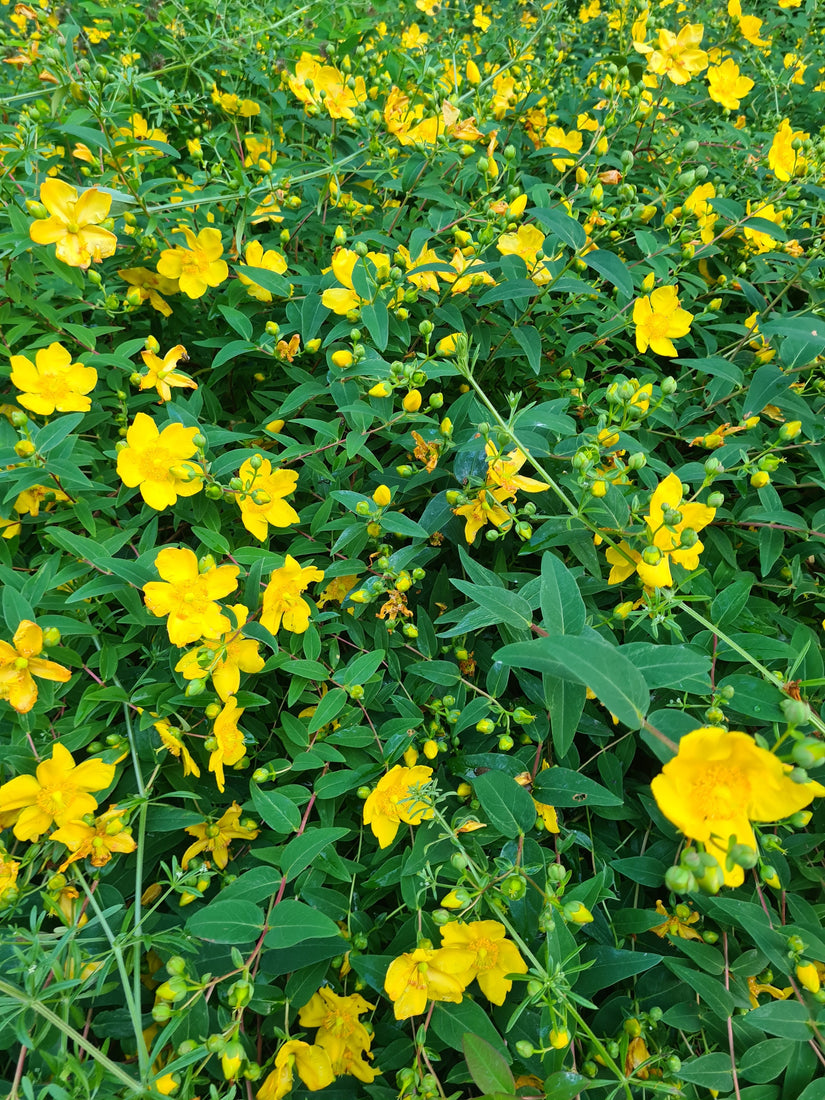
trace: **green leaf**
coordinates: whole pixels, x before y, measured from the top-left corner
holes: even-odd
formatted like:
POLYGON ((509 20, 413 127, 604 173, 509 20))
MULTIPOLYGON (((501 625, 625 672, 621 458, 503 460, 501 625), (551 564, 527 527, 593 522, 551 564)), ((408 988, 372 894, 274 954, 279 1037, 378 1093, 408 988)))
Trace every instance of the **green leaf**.
POLYGON ((820 1079, 809 1083, 798 1096, 797 1100, 825 1100, 825 1078, 820 1079))
POLYGON ((372 652, 360 654, 351 660, 345 668, 336 674, 337 681, 345 687, 349 687, 357 685, 362 685, 372 677, 385 659, 385 650, 379 649, 372 652))
POLYGON ((327 848, 333 845, 349 833, 349 829, 341 827, 328 827, 326 828, 316 828, 288 842, 283 850, 281 858, 281 868, 287 881, 293 879, 327 848))
POLYGON ((716 980, 707 974, 684 965, 671 958, 664 958, 665 965, 684 983, 686 988, 692 989, 719 1019, 725 1021, 733 1014, 736 1003, 731 993, 725 989, 720 980, 716 980))
POLYGON ((462 1048, 469 1072, 474 1083, 485 1093, 493 1093, 498 1092, 512 1094, 515 1088, 515 1080, 507 1063, 499 1052, 486 1041, 473 1033, 467 1032, 462 1037, 462 1048))
POLYGON ((264 916, 262 909, 252 902, 243 900, 224 900, 220 897, 194 913, 189 919, 186 926, 189 933, 200 939, 215 943, 236 945, 254 942, 260 935, 263 928, 264 916))
POLYGON ((515 300, 520 301, 538 294, 540 289, 535 283, 528 279, 511 279, 502 282, 483 293, 478 300, 478 308, 495 303, 515 300))
POLYGON ((361 308, 360 318, 367 329, 378 351, 384 351, 387 346, 389 334, 389 315, 386 306, 383 301, 378 300, 364 304, 361 308))
POLYGON ((599 944, 585 947, 581 957, 582 963, 594 962, 592 966, 580 974, 576 986, 576 992, 585 997, 617 985, 629 978, 649 970, 662 961, 662 955, 650 952, 625 950, 606 945, 599 944))
POLYGON ((542 554, 541 566, 540 596, 543 628, 553 635, 580 635, 585 625, 586 617, 585 606, 575 577, 560 558, 549 552, 542 554))
POLYGON ((539 375, 541 370, 541 355, 542 347, 541 336, 535 327, 528 325, 517 326, 512 329, 512 334, 524 352, 531 370, 535 375, 539 375))
POLYGON ((488 1013, 480 1004, 465 997, 461 1003, 455 1004, 446 1002, 436 1003, 432 1019, 433 1029, 438 1037, 456 1051, 461 1049, 464 1035, 469 1032, 484 1039, 506 1059, 510 1060, 509 1052, 492 1022, 488 1013))
POLYGON ((588 252, 583 258, 585 263, 592 268, 619 290, 621 294, 629 298, 634 297, 634 286, 632 277, 629 270, 623 261, 616 254, 601 248, 588 252))
POLYGON ((700 650, 687 645, 673 644, 668 645, 643 642, 633 642, 621 646, 621 653, 628 658, 643 676, 649 689, 665 688, 702 694, 709 692, 711 658, 700 650))
POLYGON ((454 662, 440 661, 417 662, 409 668, 409 675, 416 676, 441 686, 450 686, 458 682, 460 678, 460 671, 454 662))
POLYGON ((775 1001, 751 1010, 746 1017, 747 1022, 755 1026, 769 1035, 778 1036, 787 1040, 806 1041, 812 1037, 810 1013, 805 1005, 795 1001, 775 1001))
POLYGON ((495 615, 491 623, 505 622, 514 627, 529 628, 532 621, 532 612, 526 600, 517 594, 492 585, 480 585, 453 579, 452 583, 484 610, 486 615, 495 615))
POLYGON ((282 901, 273 909, 269 919, 269 928, 264 941, 265 946, 277 949, 287 949, 310 939, 326 939, 331 937, 340 936, 340 930, 331 918, 307 905, 294 899, 287 899, 282 901))
POLYGON ((274 790, 265 790, 258 787, 256 783, 250 782, 250 792, 255 811, 272 830, 278 833, 289 833, 295 831, 300 827, 301 813, 297 806, 286 796, 274 790))
POLYGON ((2 595, 2 614, 8 630, 12 635, 21 622, 27 619, 34 622, 35 613, 28 601, 12 585, 7 583, 3 586, 2 595))
POLYGON ((272 867, 260 865, 242 874, 222 890, 220 896, 221 901, 243 901, 257 903, 268 899, 277 893, 282 879, 282 875, 272 867))
POLYGON ((604 1082, 586 1078, 577 1073, 571 1071, 561 1070, 550 1075, 544 1082, 544 1092, 545 1100, 573 1100, 586 1089, 594 1085, 604 1084, 604 1082))
POLYGON ((480 803, 483 811, 492 825, 505 836, 512 839, 532 828, 536 820, 536 810, 531 795, 510 776, 500 771, 490 770, 472 779, 474 792, 480 803))
POLYGON ((334 720, 347 704, 349 696, 343 688, 337 687, 331 689, 322 697, 310 719, 308 730, 310 734, 316 733, 321 728, 334 720))
POLYGON ((762 1041, 745 1051, 739 1064, 739 1072, 746 1080, 757 1083, 766 1083, 776 1079, 786 1069, 793 1047, 784 1039, 776 1038, 762 1041))
POLYGON ((512 666, 531 669, 590 687, 602 704, 623 723, 633 730, 640 727, 649 705, 649 691, 643 676, 628 658, 594 632, 578 637, 567 636, 562 639, 547 637, 524 643, 515 643, 504 647, 495 654, 496 659, 512 666))
POLYGON ((39 429, 33 436, 33 440, 36 445, 38 452, 44 454, 53 449, 75 430, 83 419, 84 413, 72 413, 61 416, 39 429))
POLYGON ((537 221, 550 233, 575 250, 583 249, 587 242, 587 236, 583 227, 575 220, 559 209, 535 208, 529 211, 537 221))
POLYGON ((583 685, 566 681, 558 677, 545 674, 543 678, 545 703, 550 714, 551 730, 554 748, 557 758, 562 759, 567 756, 576 734, 586 699, 586 690, 583 685))
POLYGON ((539 772, 533 784, 533 794, 539 801, 557 807, 566 808, 586 805, 593 806, 618 806, 623 804, 623 798, 613 794, 604 787, 578 772, 556 766, 539 772))
POLYGON ((742 418, 758 415, 766 405, 775 403, 777 398, 787 390, 793 380, 793 375, 786 374, 773 364, 765 364, 757 369, 753 376, 748 392, 743 404, 742 418))
POLYGON ((704 1088, 727 1092, 732 1089, 733 1082, 730 1055, 721 1053, 712 1053, 683 1061, 678 1075, 686 1080, 704 1088))
POLYGON ((237 273, 246 277, 252 282, 266 290, 274 296, 282 298, 290 298, 290 284, 284 276, 268 269, 245 265, 233 265, 237 273))

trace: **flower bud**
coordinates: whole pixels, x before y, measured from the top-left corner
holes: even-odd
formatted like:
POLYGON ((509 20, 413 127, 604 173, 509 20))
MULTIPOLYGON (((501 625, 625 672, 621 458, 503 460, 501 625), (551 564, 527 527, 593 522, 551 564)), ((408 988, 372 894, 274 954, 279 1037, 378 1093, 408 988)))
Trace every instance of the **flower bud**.
POLYGON ((421 392, 417 389, 411 389, 405 396, 402 401, 402 405, 405 411, 409 413, 414 413, 418 412, 422 404, 422 397, 421 392))
POLYGON ((589 910, 580 901, 573 901, 566 904, 563 909, 564 918, 569 921, 580 925, 592 922, 594 918, 589 910))
POLYGON ((390 385, 385 381, 381 381, 373 386, 368 392, 370 396, 380 398, 388 397, 392 391, 390 385))
POLYGON ((815 964, 811 962, 807 962, 798 964, 795 969, 796 976, 801 985, 809 992, 815 994, 821 989, 821 981, 818 970, 815 964))
POLYGON ((339 369, 345 369, 351 366, 354 361, 354 357, 351 351, 344 349, 340 349, 333 352, 330 357, 332 364, 339 369))

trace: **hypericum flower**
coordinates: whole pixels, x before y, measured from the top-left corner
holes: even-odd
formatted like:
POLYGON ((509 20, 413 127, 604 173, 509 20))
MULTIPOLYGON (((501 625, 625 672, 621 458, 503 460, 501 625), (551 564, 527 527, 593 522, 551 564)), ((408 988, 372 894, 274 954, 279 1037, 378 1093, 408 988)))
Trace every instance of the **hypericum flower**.
POLYGON ((762 748, 747 733, 714 727, 704 727, 682 736, 678 752, 652 781, 651 789, 660 810, 685 836, 704 845, 707 852, 715 857, 723 872, 725 885, 738 886, 744 881, 744 869, 737 864, 727 867, 728 844, 734 843, 756 849, 757 845, 751 822, 770 823, 784 819, 809 805, 815 797, 825 796, 825 786, 813 781, 798 783, 791 778, 792 766, 781 761, 771 752, 762 748))
POLYGON ((769 47, 771 44, 771 38, 763 39, 761 36, 761 29, 763 24, 763 20, 753 15, 739 15, 739 29, 742 36, 753 45, 760 47, 769 47))
POLYGON ((183 646, 202 638, 219 638, 230 630, 231 624, 216 601, 236 590, 239 567, 234 565, 211 566, 200 573, 197 558, 192 549, 167 547, 159 551, 154 564, 162 580, 149 582, 143 586, 146 608, 157 617, 168 616, 167 627, 170 641, 177 646, 183 646))
POLYGON ((266 539, 269 525, 280 529, 300 521, 298 514, 284 498, 294 493, 299 474, 295 471, 272 467, 271 461, 258 455, 244 461, 240 468, 239 475, 244 488, 236 497, 244 527, 261 542, 266 539))
POLYGON ((210 853, 216 866, 222 870, 226 868, 230 857, 229 846, 233 839, 253 840, 258 836, 259 828, 252 822, 247 821, 241 824, 241 806, 234 801, 216 822, 207 817, 201 824, 186 827, 184 831, 197 839, 188 847, 181 860, 181 866, 185 871, 193 857, 203 852, 210 853))
POLYGON ((49 178, 41 184, 39 198, 50 215, 47 219, 34 221, 29 230, 31 239, 40 244, 56 243, 56 257, 71 266, 84 268, 114 254, 117 246, 117 237, 110 231, 99 226, 107 218, 112 200, 111 196, 93 188, 87 190, 79 197, 76 189, 61 179, 49 178))
POLYGON ((101 867, 107 864, 115 853, 127 854, 136 850, 137 845, 131 834, 131 830, 123 820, 122 811, 115 804, 96 818, 94 825, 89 825, 79 819, 63 823, 48 839, 58 841, 69 849, 71 854, 58 868, 62 872, 72 863, 88 857, 93 867, 101 867))
POLYGON ((148 300, 153 309, 167 317, 172 314, 172 309, 164 299, 163 295, 170 296, 178 293, 180 288, 177 279, 169 279, 150 269, 139 267, 119 270, 117 274, 134 288, 127 293, 127 300, 133 305, 138 305, 142 302, 148 300), (132 301, 132 295, 136 292, 137 297, 132 301))
POLYGON ((30 620, 22 620, 15 631, 12 644, 0 639, 0 699, 6 699, 18 713, 26 713, 32 709, 38 697, 38 689, 33 677, 64 683, 70 679, 71 673, 69 669, 39 656, 44 646, 42 629, 30 620))
POLYGON ((96 811, 98 804, 91 792, 98 792, 110 786, 115 774, 115 766, 93 757, 76 766, 70 752, 59 742, 54 744, 51 758, 37 764, 35 776, 21 775, 0 786, 0 829, 13 825, 14 835, 20 840, 36 840, 54 824, 61 826, 96 811))
POLYGON ((326 1050, 329 1055, 333 1072, 337 1076, 345 1074, 354 1076, 366 1083, 372 1083, 377 1073, 361 1055, 373 1057, 370 1051, 372 1037, 360 1020, 358 1016, 376 1007, 357 993, 341 997, 327 987, 322 987, 312 997, 309 1002, 300 1009, 299 1020, 302 1027, 318 1027, 315 1039, 316 1045, 326 1050))
POLYGON ((806 160, 799 150, 793 147, 793 141, 805 141, 810 137, 809 133, 793 130, 788 118, 784 118, 772 142, 768 157, 768 165, 779 181, 788 182, 793 176, 802 174, 806 166, 806 160))
POLYGON ((304 51, 296 65, 294 76, 290 75, 288 79, 289 86, 294 95, 315 113, 319 110, 327 112, 331 118, 353 119, 356 106, 367 98, 364 77, 356 76, 350 87, 345 76, 335 67, 324 64, 304 51), (308 82, 312 87, 311 91, 308 82))
MULTIPOLYGON (((762 204, 759 200, 755 201, 747 200, 746 211, 748 218, 757 217, 762 220, 772 222, 780 226, 791 212, 789 208, 777 209, 774 204, 762 204)), ((746 224, 742 227, 745 238, 751 248, 759 254, 775 249, 778 238, 773 236, 770 232, 746 224)))
POLYGON ((265 662, 259 651, 259 641, 243 637, 242 630, 248 618, 248 610, 243 604, 235 604, 230 609, 236 623, 219 639, 204 638, 198 647, 184 654, 175 667, 189 681, 211 677, 214 689, 223 701, 236 694, 240 685, 240 672, 255 673, 262 671, 265 662))
POLYGON ((321 1047, 297 1040, 288 1040, 281 1046, 276 1055, 273 1069, 256 1093, 257 1100, 282 1100, 293 1088, 293 1074, 295 1070, 303 1083, 311 1092, 325 1088, 335 1080, 328 1053, 321 1047))
MULTIPOLYGON (((168 139, 167 134, 159 128, 151 127, 145 118, 140 113, 134 113, 129 120, 129 125, 118 129, 118 134, 135 141, 144 140, 167 143, 168 139)), ((162 156, 163 152, 151 146, 142 145, 137 147, 134 151, 140 154, 151 154, 157 156, 162 156)))
POLYGON ((16 400, 25 408, 38 415, 48 416, 56 412, 87 412, 91 407, 91 398, 87 396, 97 383, 98 377, 96 370, 80 362, 72 363, 70 352, 57 341, 44 348, 36 352, 34 364, 26 356, 14 355, 10 357, 12 384, 23 393, 16 400))
POLYGON ((492 919, 467 923, 451 921, 441 927, 442 948, 461 953, 465 958, 465 968, 456 974, 457 980, 466 987, 474 978, 489 1001, 500 1006, 512 988, 513 983, 508 974, 524 974, 528 969, 515 944, 506 939, 506 928, 499 922, 492 919))
POLYGON ((416 825, 433 817, 432 807, 420 797, 419 791, 431 780, 432 768, 424 766, 407 767, 396 765, 380 779, 377 785, 364 802, 363 811, 363 822, 370 826, 382 849, 387 847, 396 836, 400 823, 416 825))
POLYGON ((483 261, 476 257, 467 258, 460 248, 455 248, 452 258, 449 262, 456 274, 443 271, 440 274, 442 279, 451 284, 451 294, 457 294, 464 293, 476 286, 495 285, 495 280, 489 272, 477 269, 483 268, 483 261))
MULTIPOLYGON (((401 245, 397 250, 403 260, 405 269, 409 271, 421 266, 440 263, 440 259, 432 248, 426 245, 420 250, 417 256, 413 258, 406 246, 401 245)), ((422 290, 431 290, 437 293, 440 285, 435 271, 417 273, 407 277, 412 284, 422 290)))
POLYGON ((331 580, 323 590, 316 601, 318 607, 322 608, 327 602, 335 602, 342 603, 348 593, 356 587, 359 579, 358 575, 342 575, 331 580))
POLYGON ((271 634, 276 635, 281 625, 287 630, 296 633, 303 633, 308 629, 310 614, 310 605, 300 596, 311 583, 323 580, 324 572, 313 566, 302 567, 291 555, 287 554, 283 566, 273 572, 263 595, 263 605, 260 622, 271 634))
POLYGON ((576 129, 566 132, 559 126, 552 125, 547 128, 544 137, 544 143, 547 147, 567 150, 574 155, 571 157, 553 156, 552 161, 553 166, 559 171, 563 171, 575 163, 577 155, 581 152, 583 141, 582 134, 576 129))
POLYGON ((172 397, 171 387, 179 388, 198 389, 197 383, 184 373, 174 370, 179 361, 188 359, 187 350, 181 345, 176 345, 167 352, 162 360, 155 354, 148 350, 141 351, 141 357, 148 370, 147 374, 139 377, 139 387, 141 391, 155 388, 162 402, 170 401, 172 397))
POLYGON ((769 983, 762 984, 758 981, 756 976, 748 976, 747 981, 748 991, 751 1008, 759 1008, 759 1002, 758 998, 761 993, 768 993, 773 999, 782 1000, 788 999, 793 993, 793 988, 789 987, 781 989, 769 983))
POLYGON ((700 913, 691 910, 689 906, 682 904, 677 905, 673 914, 668 913, 661 900, 657 900, 655 908, 658 913, 666 919, 662 923, 649 930, 661 938, 667 935, 674 935, 683 939, 691 939, 702 941, 702 935, 690 926, 700 921, 700 913))
POLYGON ((200 769, 194 760, 180 735, 181 731, 172 727, 167 720, 161 720, 153 724, 164 747, 155 751, 160 752, 165 748, 174 756, 181 759, 184 777, 190 774, 200 777, 200 769))
MULTIPOLYGON (((558 815, 554 806, 538 801, 532 792, 533 778, 531 772, 527 771, 515 776, 516 782, 531 792, 537 815, 546 831, 555 834, 559 833, 558 815)), ((543 760, 541 771, 547 770, 550 766, 547 760, 543 760)))
POLYGON ((657 75, 666 75, 671 82, 678 85, 686 84, 693 76, 705 69, 708 63, 708 54, 699 48, 705 30, 702 24, 688 24, 680 29, 678 36, 665 29, 660 29, 658 33, 658 48, 642 42, 634 42, 635 51, 648 55, 648 70, 657 75))
POLYGON ((225 788, 224 765, 232 766, 242 760, 246 752, 244 735, 237 724, 245 710, 238 706, 236 698, 232 696, 225 703, 213 726, 212 738, 215 742, 215 746, 210 755, 208 767, 215 774, 218 787, 222 793, 225 788))
MULTIPOLYGON (((324 290, 322 294, 322 304, 338 315, 344 315, 351 310, 356 310, 373 298, 363 299, 356 293, 353 283, 353 272, 359 257, 355 251, 344 248, 338 248, 332 258, 331 266, 333 274, 340 286, 324 290)), ((376 283, 376 293, 378 282, 383 283, 388 280, 390 271, 390 258, 385 254, 368 251, 364 260, 370 260, 374 266, 374 273, 370 267, 365 268, 370 273, 371 281, 376 283)))
POLYGON ((499 499, 516 499, 517 490, 534 493, 547 491, 549 487, 546 483, 518 474, 528 457, 527 453, 517 448, 505 455, 496 448, 492 441, 488 441, 485 448, 487 456, 491 459, 488 469, 487 478, 487 486, 494 491, 498 489, 506 490, 507 498, 496 497, 499 499))
MULTIPOLYGON (((284 256, 275 250, 264 250, 263 246, 260 241, 256 240, 248 243, 245 254, 245 265, 253 268, 262 269, 281 275, 287 271, 287 262, 284 256)), ((264 287, 255 282, 248 276, 239 271, 239 279, 247 288, 247 294, 257 300, 268 303, 272 301, 272 293, 264 287)))
POLYGON ((501 501, 508 500, 509 494, 506 488, 490 489, 481 488, 470 502, 452 509, 454 514, 465 517, 465 540, 471 544, 479 530, 489 522, 499 529, 511 526, 512 517, 509 511, 501 505, 501 501))
POLYGON ((399 1021, 425 1012, 428 1000, 461 1003, 464 987, 458 975, 467 968, 464 953, 441 949, 418 948, 414 951, 402 955, 389 964, 383 988, 394 1003, 395 1018, 399 1021))
POLYGON ((243 99, 234 93, 222 93, 214 83, 211 96, 213 102, 224 110, 227 114, 238 115, 243 118, 250 118, 260 114, 260 105, 251 99, 243 99))
POLYGON ((706 75, 709 97, 729 110, 737 110, 740 105, 740 101, 750 92, 754 85, 754 80, 741 75, 738 66, 732 58, 727 58, 724 62, 708 69, 706 75))
POLYGON ((0 847, 0 911, 16 900, 17 894, 16 884, 20 865, 20 862, 10 858, 9 854, 4 848, 0 847))
MULTIPOLYGON (((36 518, 39 514, 42 503, 44 511, 51 511, 55 504, 59 502, 65 502, 70 499, 64 491, 53 486, 47 485, 34 485, 20 493, 16 499, 13 506, 15 511, 22 515, 27 514, 36 518)), ((20 525, 16 524, 18 531, 20 525)))
POLYGON ((818 964, 814 962, 799 962, 795 968, 795 975, 802 986, 809 992, 815 994, 820 991, 822 984, 820 969, 822 969, 822 964, 818 964))
POLYGON ((183 232, 188 248, 178 247, 163 250, 157 265, 158 273, 167 278, 177 280, 181 291, 193 300, 204 295, 208 287, 216 287, 228 278, 228 266, 222 258, 223 250, 220 229, 209 227, 202 229, 197 236, 186 226, 172 232, 183 232))
POLYGON ((524 261, 527 267, 529 277, 538 285, 545 285, 551 279, 551 272, 545 265, 543 261, 538 261, 537 252, 542 250, 546 239, 544 234, 533 224, 520 225, 517 231, 504 233, 498 240, 496 246, 501 255, 517 255, 524 261))
POLYGON ((671 340, 688 335, 694 315, 680 308, 678 294, 678 286, 668 285, 653 290, 651 294, 639 298, 634 302, 633 320, 636 327, 635 339, 638 350, 644 352, 650 347, 651 351, 661 355, 676 356, 677 351, 671 340))
POLYGON ((175 504, 179 496, 187 497, 196 494, 202 487, 203 470, 199 465, 188 460, 198 452, 194 440, 200 429, 177 423, 168 424, 161 432, 147 414, 139 412, 126 432, 126 446, 119 451, 117 457, 117 473, 128 488, 139 487, 142 498, 149 506, 159 511, 175 504))
POLYGON ((699 503, 684 502, 681 480, 673 472, 659 484, 653 494, 645 521, 651 543, 642 555, 623 541, 618 546, 633 559, 629 561, 617 548, 609 547, 605 555, 612 568, 608 580, 609 584, 621 583, 635 571, 647 587, 672 587, 671 561, 692 572, 698 567, 700 555, 705 546, 694 536, 711 523, 715 515, 715 509, 699 503))

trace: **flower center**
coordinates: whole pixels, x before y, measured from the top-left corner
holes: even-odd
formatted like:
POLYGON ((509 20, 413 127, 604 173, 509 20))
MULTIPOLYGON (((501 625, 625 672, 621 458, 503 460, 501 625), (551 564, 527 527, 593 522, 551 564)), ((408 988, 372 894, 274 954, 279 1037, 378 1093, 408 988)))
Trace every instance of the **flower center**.
POLYGON ((179 461, 179 457, 166 448, 155 445, 145 449, 138 457, 140 471, 144 481, 155 482, 167 482, 174 479, 170 468, 179 461))
POLYGON ((488 939, 485 938, 473 941, 469 945, 470 949, 476 952, 475 966, 477 970, 484 971, 497 968, 498 962, 498 944, 488 939))
POLYGON ((49 786, 42 788, 36 797, 36 803, 39 809, 53 819, 65 811, 75 792, 73 788, 49 786))
POLYGON ((730 819, 737 816, 742 806, 748 803, 750 795, 750 784, 746 772, 740 768, 727 765, 709 765, 701 776, 693 780, 692 791, 694 803, 702 817, 707 821, 730 819))
POLYGON ((211 262, 203 251, 199 249, 187 251, 181 261, 183 274, 195 276, 207 274, 211 262))

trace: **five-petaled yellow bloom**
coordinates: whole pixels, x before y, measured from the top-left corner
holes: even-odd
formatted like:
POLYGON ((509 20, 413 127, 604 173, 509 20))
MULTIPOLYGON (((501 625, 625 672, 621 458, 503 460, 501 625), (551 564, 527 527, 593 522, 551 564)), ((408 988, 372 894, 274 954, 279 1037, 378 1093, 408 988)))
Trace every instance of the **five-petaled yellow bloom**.
POLYGON ((216 287, 228 278, 228 266, 222 258, 223 248, 220 231, 213 227, 204 228, 197 235, 186 226, 177 231, 184 233, 188 248, 178 247, 163 250, 156 266, 159 274, 169 279, 177 280, 180 290, 191 299, 197 299, 204 295, 209 287, 216 287))
POLYGON ((433 817, 433 811, 430 805, 419 796, 419 790, 431 780, 432 768, 424 766, 406 767, 396 764, 389 772, 380 779, 376 787, 365 800, 363 811, 364 823, 370 826, 382 849, 386 847, 394 840, 401 822, 415 826, 433 817))
POLYGON ((243 526, 259 541, 265 541, 269 526, 284 528, 299 521, 298 513, 283 499, 293 493, 298 479, 298 472, 277 468, 273 469, 271 461, 260 456, 255 456, 258 460, 258 469, 254 468, 252 459, 245 460, 240 469, 239 476, 245 488, 236 498, 240 507, 243 526))
POLYGON ((235 696, 228 699, 214 723, 212 734, 215 744, 209 759, 209 770, 214 772, 219 790, 223 793, 225 786, 224 765, 232 766, 242 760, 246 752, 244 735, 237 724, 244 711, 238 705, 235 696))
POLYGON ((136 850, 137 845, 131 834, 131 830, 123 819, 123 814, 115 804, 96 818, 93 826, 81 820, 68 821, 50 835, 50 840, 58 841, 66 846, 71 853, 60 866, 59 871, 64 871, 71 863, 88 858, 93 867, 104 867, 115 853, 128 854, 136 850))
POLYGON ((257 1100, 280 1100, 292 1090, 294 1072, 296 1070, 302 1082, 311 1092, 325 1088, 333 1082, 335 1078, 328 1053, 321 1047, 298 1040, 287 1040, 279 1049, 274 1060, 274 1067, 256 1093, 257 1100))
POLYGON ((87 395, 94 389, 98 379, 97 370, 80 362, 72 363, 71 353, 57 341, 45 348, 41 348, 36 352, 34 364, 23 355, 14 355, 10 357, 12 384, 23 393, 16 399, 23 407, 38 415, 49 416, 55 412, 88 412, 91 407, 91 398, 87 395))
POLYGON ((372 1036, 358 1016, 376 1007, 357 993, 346 996, 339 996, 327 987, 321 987, 300 1010, 299 1021, 302 1027, 317 1027, 315 1044, 328 1052, 333 1072, 336 1076, 344 1074, 355 1076, 364 1083, 372 1083, 377 1073, 362 1056, 373 1057, 370 1051, 372 1036))
POLYGON ((40 201, 50 214, 49 218, 33 222, 29 231, 32 240, 40 244, 56 243, 56 257, 71 266, 84 268, 114 254, 117 246, 117 237, 99 224, 107 218, 112 201, 111 196, 91 187, 78 197, 77 189, 60 179, 51 178, 44 181, 40 188, 40 201))
MULTIPOLYGON (((802 131, 793 131, 788 118, 784 118, 772 142, 768 157, 768 165, 779 181, 787 182, 796 175, 804 173, 807 161, 799 150, 794 148, 794 141, 802 142, 809 138, 809 134, 802 131)), ((765 215, 759 212, 760 217, 765 215)))
POLYGON ((160 432, 153 420, 146 413, 138 413, 126 433, 126 446, 117 454, 117 473, 128 488, 139 487, 142 498, 149 506, 159 511, 175 504, 179 496, 192 496, 202 489, 203 468, 189 460, 197 453, 197 446, 194 441, 199 429, 172 422, 160 432))
POLYGON ((281 626, 294 633, 303 633, 308 629, 310 614, 310 605, 302 598, 302 594, 311 583, 323 580, 324 572, 313 566, 302 567, 291 555, 287 554, 284 565, 273 572, 263 595, 263 608, 259 622, 274 636, 281 626))
POLYGON ((147 374, 140 376, 139 387, 141 391, 155 388, 162 402, 170 401, 172 397, 171 387, 180 388, 197 389, 197 383, 186 374, 175 369, 181 359, 188 359, 186 348, 181 345, 176 345, 167 352, 162 360, 154 353, 148 350, 141 351, 141 356, 147 368, 147 374))
POLYGON ((660 810, 685 836, 704 845, 707 851, 716 858, 723 872, 726 886, 739 886, 744 880, 744 870, 737 864, 728 869, 726 861, 730 841, 756 849, 756 840, 751 822, 766 823, 785 819, 810 804, 815 797, 825 796, 825 787, 814 781, 796 783, 791 777, 792 766, 781 761, 771 752, 762 748, 746 733, 705 726, 684 736, 679 743, 678 752, 652 781, 651 788, 660 810))
POLYGON ((204 637, 217 639, 231 630, 231 624, 216 601, 236 590, 239 568, 233 565, 212 566, 200 573, 196 555, 191 549, 167 547, 159 551, 154 564, 162 580, 145 583, 143 590, 147 609, 157 617, 168 616, 167 627, 171 644, 181 647, 204 637))
POLYGON ((664 286, 653 290, 651 294, 638 298, 634 304, 633 319, 636 329, 635 337, 638 350, 644 353, 648 348, 656 354, 671 356, 677 356, 677 351, 671 340, 688 335, 694 315, 680 308, 677 286, 664 286))
POLYGON ((36 840, 54 824, 60 827, 94 812, 99 804, 91 793, 103 790, 111 784, 115 774, 115 766, 93 757, 76 766, 70 752, 59 742, 54 744, 51 758, 38 764, 35 776, 25 775, 17 776, 0 787, 0 829, 13 825, 14 835, 20 840, 36 840))
POLYGON ((18 713, 26 713, 32 709, 38 697, 38 689, 33 677, 64 683, 70 679, 71 671, 62 666, 39 656, 44 646, 42 629, 30 620, 22 620, 15 631, 12 644, 0 639, 0 699, 6 699, 18 713))
MULTIPOLYGON (((353 281, 353 273, 359 258, 355 251, 340 247, 332 257, 332 273, 340 285, 323 291, 322 304, 338 315, 344 315, 350 311, 357 309, 371 299, 362 299, 355 291, 353 281)), ((374 268, 363 264, 371 282, 384 282, 389 278, 390 268, 390 258, 383 254, 368 251, 365 259, 371 261, 374 268)))
POLYGON ((683 488, 678 476, 672 473, 660 483, 653 494, 645 521, 650 542, 642 555, 623 540, 617 548, 609 547, 605 555, 612 568, 608 580, 609 584, 620 583, 636 572, 647 587, 670 587, 673 583, 670 565, 673 561, 689 571, 696 570, 704 545, 694 536, 711 523, 715 515, 715 509, 703 504, 683 501, 683 488))
POLYGON ((206 818, 203 823, 186 827, 184 831, 196 838, 183 855, 181 862, 182 869, 186 870, 192 858, 203 852, 210 854, 216 866, 221 869, 225 869, 230 857, 229 846, 232 840, 237 839, 253 840, 258 836, 259 828, 250 822, 241 823, 241 806, 234 801, 216 822, 206 818))
POLYGON ((184 654, 175 667, 189 681, 211 677, 213 688, 224 702, 237 692, 240 685, 240 672, 255 673, 262 671, 265 662, 259 651, 259 644, 256 640, 243 637, 242 630, 248 618, 249 611, 243 604, 236 604, 230 609, 235 620, 235 625, 219 639, 204 638, 198 647, 184 654))
MULTIPOLYGON (((263 246, 260 241, 256 240, 248 244, 245 254, 245 265, 257 269, 262 269, 280 275, 284 274, 287 270, 287 262, 284 256, 276 250, 264 250, 263 246)), ((273 298, 272 293, 241 271, 238 278, 247 288, 248 295, 262 302, 271 302, 273 298)))
POLYGON ((428 1001, 443 1001, 460 1003, 463 998, 464 985, 458 976, 467 970, 465 953, 443 949, 418 948, 412 952, 401 955, 390 963, 385 979, 384 989, 394 1004, 395 1019, 401 1020, 424 1013, 428 1001))
POLYGON ((443 948, 463 953, 467 965, 465 969, 455 976, 466 987, 476 978, 479 986, 489 1001, 500 1006, 513 986, 510 974, 524 974, 528 969, 515 944, 506 939, 506 929, 498 920, 485 920, 466 923, 458 921, 448 923, 440 929, 443 948))
POLYGON ((653 74, 666 76, 673 84, 684 85, 695 75, 705 69, 708 63, 708 54, 699 48, 703 37, 704 29, 703 24, 686 24, 676 35, 664 28, 658 31, 658 47, 639 42, 634 43, 634 48, 639 52, 648 55, 648 68, 653 74))
POLYGON ((740 102, 751 90, 754 86, 753 80, 740 74, 739 68, 732 58, 728 58, 720 64, 709 68, 706 74, 706 78, 708 82, 708 91, 710 98, 729 110, 738 110, 740 102))

